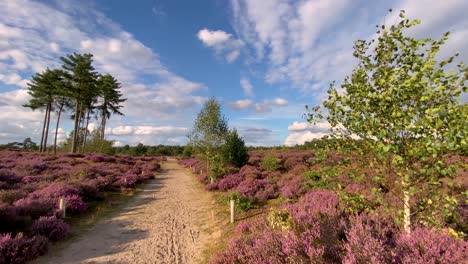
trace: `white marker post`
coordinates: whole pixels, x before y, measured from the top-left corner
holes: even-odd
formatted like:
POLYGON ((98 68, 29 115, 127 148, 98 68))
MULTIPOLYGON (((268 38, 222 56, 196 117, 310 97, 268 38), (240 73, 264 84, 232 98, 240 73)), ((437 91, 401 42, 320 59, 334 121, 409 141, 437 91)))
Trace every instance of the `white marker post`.
POLYGON ((233 223, 234 223, 235 215, 235 201, 236 200, 232 199, 230 201, 230 222, 233 223))
POLYGON ((63 216, 65 219, 66 213, 66 202, 64 198, 60 198, 59 203, 59 210, 63 212, 63 216))

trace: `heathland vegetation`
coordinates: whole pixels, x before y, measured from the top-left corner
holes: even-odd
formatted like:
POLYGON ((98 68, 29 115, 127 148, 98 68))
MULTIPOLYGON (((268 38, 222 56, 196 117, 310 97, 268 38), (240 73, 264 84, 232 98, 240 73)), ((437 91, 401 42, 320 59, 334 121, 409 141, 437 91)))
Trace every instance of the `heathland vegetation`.
MULTIPOLYGON (((329 97, 320 105, 308 108, 308 121, 312 123, 327 121, 331 126, 331 134, 326 138, 313 141, 289 150, 270 150, 250 151, 247 165, 223 163, 221 167, 213 165, 215 154, 211 146, 202 149, 195 158, 181 160, 181 164, 192 169, 209 191, 214 191, 223 197, 235 199, 239 209, 269 208, 268 212, 239 223, 232 238, 223 251, 213 258, 212 263, 464 263, 468 260, 466 239, 467 225, 467 149, 468 107, 460 101, 460 96, 467 91, 468 67, 460 62, 455 69, 449 69, 458 54, 445 59, 437 58, 438 52, 449 37, 448 32, 439 40, 411 38, 404 32, 421 22, 408 19, 402 10, 399 22, 389 27, 380 26, 374 41, 355 41, 354 54, 359 63, 338 88, 333 83, 328 91, 329 97)), ((224 136, 224 124, 221 129, 208 130, 224 136)))
POLYGON ((459 98, 467 92, 468 68, 463 62, 452 69, 457 55, 442 59, 439 51, 449 37, 449 33, 444 34, 440 40, 416 39, 407 34, 407 30, 418 25, 420 21, 408 19, 402 10, 399 21, 390 26, 379 26, 374 41, 357 40, 353 51, 358 64, 340 86, 331 83, 328 97, 320 105, 308 107, 306 115, 309 123, 328 122, 332 128, 328 136, 294 147, 248 148, 235 128, 230 128, 215 97, 207 100, 198 114, 185 146, 133 146, 113 147, 112 142, 104 139, 106 120, 113 114, 123 114, 120 109, 125 99, 120 91, 120 84, 113 76, 98 74, 92 67, 92 54, 72 54, 62 58, 63 69, 47 70, 34 76, 29 85, 31 100, 26 106, 34 110, 44 110, 42 137, 39 146, 30 139, 5 145, 0 153, 0 263, 23 263, 45 253, 48 242, 65 239, 70 232, 69 216, 78 217, 89 212, 112 193, 129 192, 138 184, 153 178, 164 155, 180 155, 179 163, 192 171, 207 190, 222 201, 234 200, 238 209, 247 212, 225 231, 223 248, 211 257, 211 263, 467 263, 468 199, 467 145, 468 107, 459 98), (52 149, 48 148, 47 138, 52 111, 57 111, 57 132, 61 113, 67 110, 74 121, 74 130, 62 146, 56 147, 57 135, 52 149), (89 120, 94 114, 100 119, 99 129, 88 131, 89 120), (59 199, 67 201, 66 218, 59 208, 59 199), (112 154, 75 153, 80 151, 112 154), (55 154, 57 150, 71 152, 55 154))

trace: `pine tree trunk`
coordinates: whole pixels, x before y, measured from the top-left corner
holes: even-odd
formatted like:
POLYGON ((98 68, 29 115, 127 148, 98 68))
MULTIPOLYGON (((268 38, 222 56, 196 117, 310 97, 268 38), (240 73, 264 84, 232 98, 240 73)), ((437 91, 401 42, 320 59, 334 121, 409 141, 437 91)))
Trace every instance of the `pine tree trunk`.
POLYGON ((44 135, 46 124, 47 117, 47 113, 48 109, 46 108, 44 116, 43 127, 41 137, 40 147, 39 151, 42 152, 43 150, 44 135))
POLYGON ((90 120, 89 116, 90 112, 88 109, 86 116, 86 124, 84 128, 84 137, 82 147, 82 151, 84 152, 86 144, 88 132, 89 118, 90 120))
POLYGON ((46 131, 45 129, 44 144, 43 151, 46 152, 47 152, 47 143, 49 130, 50 122, 50 118, 51 110, 52 108, 50 103, 49 103, 47 108, 48 108, 47 120, 46 131))
POLYGON ((71 152, 74 153, 76 153, 77 147, 77 138, 79 126, 79 101, 77 100, 75 108, 75 113, 74 126, 74 130, 73 135, 71 152))
POLYGON ((101 129, 101 139, 104 140, 104 136, 106 123, 106 116, 104 112, 104 110, 102 114, 101 129))
POLYGON ((56 154, 57 146, 57 140, 59 124, 61 115, 61 113, 63 109, 64 104, 62 103, 60 106, 57 119, 55 132, 54 145, 54 154, 56 154))

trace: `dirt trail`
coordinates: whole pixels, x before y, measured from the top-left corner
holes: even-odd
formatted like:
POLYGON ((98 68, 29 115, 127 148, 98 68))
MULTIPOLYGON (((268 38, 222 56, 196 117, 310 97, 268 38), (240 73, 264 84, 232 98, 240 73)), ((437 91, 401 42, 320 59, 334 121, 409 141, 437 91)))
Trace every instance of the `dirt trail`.
POLYGON ((35 262, 39 264, 48 263, 117 263, 121 264, 134 263, 201 263, 201 256, 205 243, 213 243, 219 238, 220 232, 216 226, 213 209, 213 201, 211 195, 202 189, 196 178, 180 166, 174 160, 170 160, 163 165, 162 173, 158 173, 157 178, 144 186, 144 190, 131 200, 122 210, 106 219, 100 220, 91 230, 84 233, 61 250, 49 253, 35 262))

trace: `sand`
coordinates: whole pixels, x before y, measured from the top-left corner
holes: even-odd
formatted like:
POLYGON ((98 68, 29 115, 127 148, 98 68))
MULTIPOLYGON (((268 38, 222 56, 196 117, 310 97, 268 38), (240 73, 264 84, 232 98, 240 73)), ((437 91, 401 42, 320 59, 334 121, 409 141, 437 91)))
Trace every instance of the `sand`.
POLYGON ((33 262, 39 264, 50 263, 117 263, 121 264, 134 263, 202 263, 202 252, 207 243, 215 243, 219 238, 220 232, 217 228, 213 210, 214 201, 210 193, 206 192, 193 175, 187 170, 182 168, 173 158, 163 164, 163 168, 155 180, 143 185, 143 190, 128 202, 122 209, 105 219, 101 219, 88 231, 81 234, 70 242, 66 243, 64 248, 51 250, 44 256, 33 262))

